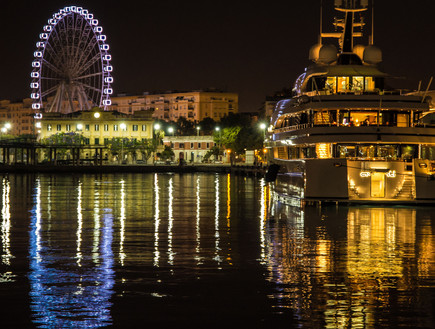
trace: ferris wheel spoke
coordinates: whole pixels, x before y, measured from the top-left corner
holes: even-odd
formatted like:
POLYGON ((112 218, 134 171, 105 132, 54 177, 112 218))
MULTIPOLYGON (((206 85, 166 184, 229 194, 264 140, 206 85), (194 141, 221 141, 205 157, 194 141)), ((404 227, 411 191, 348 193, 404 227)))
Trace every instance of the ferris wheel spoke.
POLYGON ((75 81, 79 81, 79 80, 91 77, 98 76, 102 76, 103 73, 101 72, 97 72, 95 73, 89 74, 82 76, 76 77, 72 80, 75 81))
MULTIPOLYGON (((63 57, 62 52, 58 52, 50 42, 47 42, 46 45, 46 51, 49 54, 49 58, 55 62, 56 63, 52 64, 58 67, 62 66, 62 61, 63 57)), ((48 56, 44 56, 47 58, 48 56)))
POLYGON ((81 73, 85 72, 97 62, 101 59, 101 54, 99 53, 97 53, 82 66, 80 68, 77 73, 79 74, 77 75, 83 74, 81 73))
POLYGON ((43 64, 44 65, 45 65, 53 71, 57 73, 61 76, 63 76, 63 72, 57 67, 53 64, 49 62, 45 59, 42 60, 43 64))
MULTIPOLYGON (((89 55, 96 46, 98 46, 98 42, 95 38, 91 40, 90 41, 83 50, 76 64, 76 67, 77 69, 83 67, 85 64, 89 55)), ((98 56, 98 58, 102 57, 99 51, 93 56, 98 56)), ((85 71, 82 69, 80 69, 78 73, 79 74, 83 73, 85 71)))
POLYGON ((45 77, 41 76, 40 79, 43 80, 57 81, 61 81, 64 79, 59 78, 49 77, 45 77))
POLYGON ((87 89, 95 91, 99 93, 101 93, 101 89, 99 89, 95 87, 85 83, 80 82, 78 83, 87 89))
POLYGON ((88 43, 90 42, 89 37, 90 33, 92 30, 92 28, 86 23, 84 26, 83 31, 82 29, 78 44, 75 50, 75 57, 80 59, 79 60, 78 62, 80 61, 84 52, 81 51, 84 49, 86 49, 88 43))
POLYGON ((52 93, 57 91, 60 87, 60 85, 56 85, 52 87, 51 88, 44 91, 41 95, 42 99, 43 98, 47 96, 52 94, 52 93))

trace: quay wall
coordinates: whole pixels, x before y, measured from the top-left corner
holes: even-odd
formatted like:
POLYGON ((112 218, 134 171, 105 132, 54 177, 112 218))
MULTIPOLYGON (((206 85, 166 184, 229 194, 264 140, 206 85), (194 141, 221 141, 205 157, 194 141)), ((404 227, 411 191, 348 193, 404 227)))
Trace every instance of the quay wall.
POLYGON ((40 164, 36 165, 18 164, 14 164, 8 165, 4 164, 0 164, 0 173, 87 173, 142 173, 166 173, 170 172, 175 173, 191 173, 200 172, 223 173, 230 173, 238 175, 263 177, 267 171, 267 167, 263 167, 239 165, 235 166, 225 165, 185 165, 181 166, 177 165, 75 165, 60 165, 40 164))

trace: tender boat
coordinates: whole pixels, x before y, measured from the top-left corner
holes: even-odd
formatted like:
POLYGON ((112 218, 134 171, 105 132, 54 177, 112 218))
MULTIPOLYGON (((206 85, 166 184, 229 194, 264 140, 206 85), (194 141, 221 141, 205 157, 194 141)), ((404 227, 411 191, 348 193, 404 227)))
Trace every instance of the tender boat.
POLYGON ((435 201, 435 126, 427 90, 405 92, 387 87, 389 75, 381 71, 378 65, 382 60, 382 52, 373 43, 373 35, 365 36, 363 32, 365 24, 362 17, 369 13, 367 1, 344 1, 335 1, 335 9, 345 17, 333 20, 337 33, 320 33, 319 43, 311 48, 309 58, 313 62, 296 81, 292 98, 279 101, 272 116, 265 143, 269 151, 270 170, 267 177, 274 182, 275 192, 284 196, 296 197, 306 201, 311 200, 364 203, 426 203, 435 201), (323 42, 332 38, 338 39, 338 46, 323 42), (368 45, 356 44, 356 40, 368 39, 368 45))

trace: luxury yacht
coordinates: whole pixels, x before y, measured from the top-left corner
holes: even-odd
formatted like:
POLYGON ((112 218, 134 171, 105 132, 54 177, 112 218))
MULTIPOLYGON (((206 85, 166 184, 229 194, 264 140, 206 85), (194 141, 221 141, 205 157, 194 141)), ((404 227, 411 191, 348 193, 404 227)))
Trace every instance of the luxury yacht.
POLYGON ((387 87, 386 80, 389 76, 377 67, 382 60, 381 50, 373 44, 373 34, 365 36, 363 15, 369 13, 367 0, 335 0, 335 8, 343 18, 333 20, 337 32, 329 33, 320 32, 319 43, 310 48, 309 59, 313 62, 296 81, 293 91, 294 97, 279 101, 272 116, 266 139, 266 145, 269 150, 270 163, 268 177, 275 185, 275 191, 280 194, 308 200, 326 200, 339 202, 388 203, 426 203, 435 201, 435 122, 431 107, 431 99, 428 95, 429 83, 426 90, 407 92, 387 87), (369 40, 366 45, 356 43, 365 38, 369 40), (332 39, 337 45, 323 42, 332 39))

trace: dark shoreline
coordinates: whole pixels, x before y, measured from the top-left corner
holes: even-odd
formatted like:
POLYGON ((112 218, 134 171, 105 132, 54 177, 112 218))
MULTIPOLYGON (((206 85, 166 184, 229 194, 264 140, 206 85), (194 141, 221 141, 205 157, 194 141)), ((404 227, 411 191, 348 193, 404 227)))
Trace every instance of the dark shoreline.
POLYGON ((169 172, 178 173, 193 173, 200 172, 223 173, 230 173, 242 175, 264 177, 267 167, 262 167, 239 165, 235 166, 225 165, 185 165, 181 166, 177 165, 100 165, 102 166, 94 165, 46 165, 48 164, 40 165, 15 164, 13 165, 0 165, 0 173, 165 173, 169 172))

